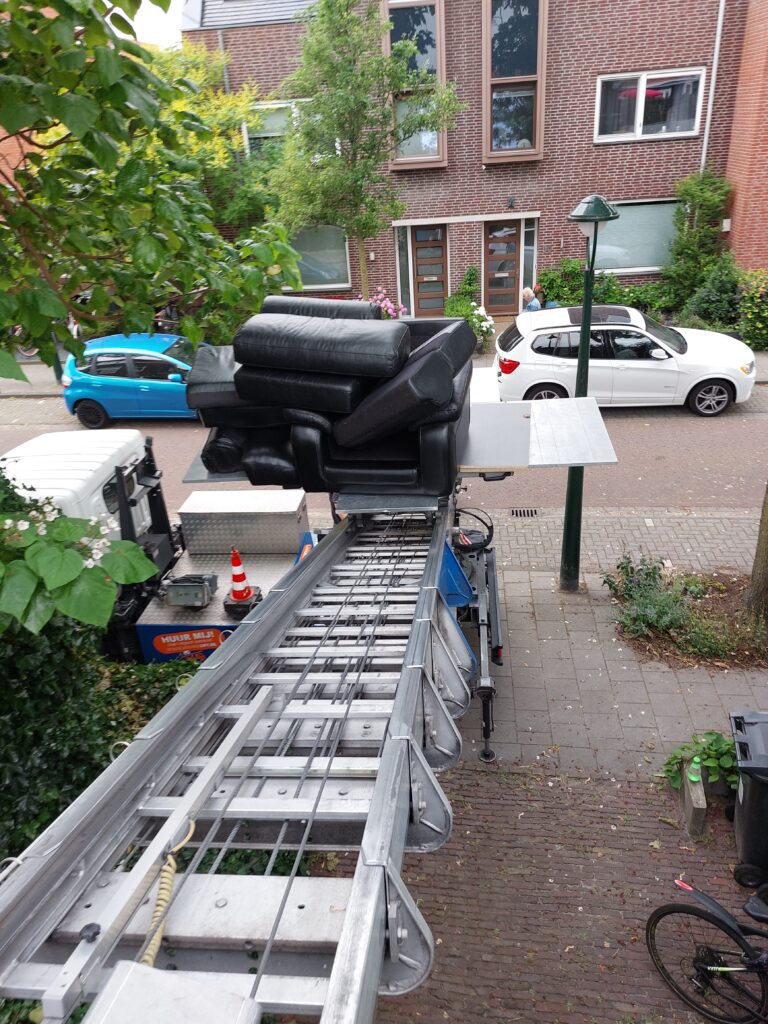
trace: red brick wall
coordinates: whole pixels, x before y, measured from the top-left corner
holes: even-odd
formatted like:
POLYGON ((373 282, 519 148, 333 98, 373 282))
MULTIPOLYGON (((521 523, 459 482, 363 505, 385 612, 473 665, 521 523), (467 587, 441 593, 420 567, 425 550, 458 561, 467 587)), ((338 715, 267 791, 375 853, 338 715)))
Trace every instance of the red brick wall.
MULTIPOLYGON (((482 167, 482 117, 481 5, 478 0, 446 0, 446 72, 467 107, 448 136, 448 167, 394 172, 407 208, 406 218, 434 218, 436 223, 446 216, 489 214, 509 215, 508 198, 514 196, 514 212, 539 211, 538 266, 556 264, 562 257, 582 255, 581 235, 565 219, 581 196, 597 191, 614 200, 672 197, 675 182, 700 167, 719 0, 696 0, 668 0, 662 9, 655 0, 550 0, 547 52, 544 151, 542 160, 482 167), (593 138, 596 80, 600 74, 705 66, 707 81, 698 138, 594 145, 593 138)), ((225 46, 232 52, 232 86, 256 80, 266 94, 294 67, 299 25, 274 25, 224 30, 225 46)), ((744 24, 749 0, 728 0, 708 157, 711 165, 722 173, 726 166, 744 24)), ((468 264, 481 265, 482 224, 470 223, 449 225, 451 285, 454 289, 468 264)), ((367 245, 376 258, 369 266, 371 284, 383 284, 393 294, 396 284, 392 230, 367 245)), ((360 289, 356 250, 350 243, 354 294, 360 289)), ((187 33, 218 47, 216 32, 187 33)), ((752 0, 764 12, 768 0, 752 0)))
POLYGON ((751 0, 745 26, 741 66, 733 122, 733 134, 726 174, 734 186, 730 243, 738 263, 746 268, 768 267, 768 156, 766 149, 768 142, 768 0, 751 0))

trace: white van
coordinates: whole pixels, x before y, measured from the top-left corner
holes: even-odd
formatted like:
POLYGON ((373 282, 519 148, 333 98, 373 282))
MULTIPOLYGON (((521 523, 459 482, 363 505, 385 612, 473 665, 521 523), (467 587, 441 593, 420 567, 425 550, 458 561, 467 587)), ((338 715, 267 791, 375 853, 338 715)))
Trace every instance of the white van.
MULTIPOLYGON (((109 516, 119 519, 118 490, 116 467, 122 467, 128 498, 138 489, 137 468, 145 456, 145 439, 138 430, 116 429, 96 432, 66 431, 45 433, 18 446, 0 457, 0 467, 20 495, 39 500, 50 498, 65 515, 84 518, 109 516)), ((142 496, 131 510, 136 534, 140 537, 151 529, 151 517, 147 498, 142 496)), ((119 527, 110 536, 120 538, 119 527)))

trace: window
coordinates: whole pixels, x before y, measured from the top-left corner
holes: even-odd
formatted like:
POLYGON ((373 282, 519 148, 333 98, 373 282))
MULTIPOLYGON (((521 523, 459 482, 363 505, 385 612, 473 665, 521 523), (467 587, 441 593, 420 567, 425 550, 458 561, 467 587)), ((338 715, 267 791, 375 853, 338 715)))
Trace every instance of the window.
POLYGON ((613 346, 614 358, 618 360, 648 360, 652 358, 650 354, 653 349, 658 349, 658 345, 646 335, 639 332, 622 329, 607 332, 613 346))
POLYGON ((90 369, 90 373, 97 376, 126 377, 128 376, 127 364, 125 356, 117 354, 106 353, 95 355, 92 360, 90 369))
POLYGON ((105 483, 102 489, 102 497, 108 512, 112 514, 118 511, 119 506, 117 494, 117 481, 115 475, 105 483))
POLYGON ((343 230, 332 225, 302 229, 292 240, 292 245, 300 254, 298 265, 304 289, 332 289, 340 287, 349 287, 351 283, 347 242, 343 230))
POLYGON ((547 0, 483 0, 484 136, 484 158, 485 163, 537 158, 541 157, 544 90, 544 66, 547 0))
POLYGON ((295 111, 296 103, 302 101, 292 101, 280 103, 261 103, 255 105, 255 110, 258 116, 259 124, 256 128, 244 125, 244 131, 246 143, 246 151, 253 156, 268 156, 270 149, 277 149, 282 146, 282 139, 288 132, 295 111))
MULTIPOLYGON (((581 332, 575 331, 539 335, 532 344, 533 351, 544 355, 577 360, 581 332)), ((590 360, 610 358, 602 332, 593 331, 590 336, 590 360)))
POLYGON ((598 270, 623 271, 655 271, 665 264, 675 234, 674 213, 678 203, 666 200, 657 202, 643 203, 621 202, 616 204, 620 214, 618 219, 604 224, 599 234, 595 265, 598 270))
MULTIPOLYGON (((414 40, 418 52, 409 60, 410 71, 427 71, 441 81, 445 79, 443 59, 444 49, 443 0, 425 4, 416 0, 391 0, 386 9, 387 16, 392 25, 389 38, 389 46, 405 39, 414 40)), ((402 141, 398 147, 392 164, 393 168, 410 168, 425 166, 444 166, 446 161, 446 141, 444 132, 426 130, 417 132, 402 141)), ((395 101, 395 115, 399 123, 408 114, 413 103, 413 98, 406 94, 395 101)))
POLYGON ((176 372, 180 373, 179 369, 166 360, 149 356, 134 355, 132 358, 135 377, 144 380, 167 381, 169 374, 176 372))
POLYGON ((664 72, 646 72, 638 74, 604 76, 598 79, 595 130, 595 141, 602 142, 638 140, 697 135, 703 97, 704 69, 692 69, 664 72))

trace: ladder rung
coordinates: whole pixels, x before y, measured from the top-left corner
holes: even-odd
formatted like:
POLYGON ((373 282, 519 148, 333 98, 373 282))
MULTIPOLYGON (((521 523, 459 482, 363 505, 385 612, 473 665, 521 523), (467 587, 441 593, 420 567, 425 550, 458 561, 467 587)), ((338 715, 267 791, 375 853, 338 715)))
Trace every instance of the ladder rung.
POLYGON ((335 703, 319 700, 299 701, 295 700, 289 702, 284 709, 284 715, 291 719, 307 718, 348 719, 387 718, 391 716, 394 701, 354 700, 349 704, 335 703))
MULTIPOLYGON (((323 756, 310 757, 288 756, 269 756, 261 755, 252 766, 251 759, 246 757, 236 757, 225 773, 225 778, 234 777, 241 778, 248 769, 248 778, 294 778, 304 776, 308 778, 326 777, 334 779, 341 778, 375 778, 380 765, 380 757, 355 757, 337 756, 331 759, 323 756), (327 763, 331 760, 330 769, 327 763)), ((191 757, 184 762, 183 771, 202 771, 210 761, 210 757, 191 757)))
POLYGON ((399 618, 408 621, 413 617, 416 605, 413 601, 406 604, 372 604, 355 606, 347 605, 341 611, 337 608, 317 607, 304 607, 297 610, 295 614, 297 618, 312 618, 320 621, 337 619, 341 622, 359 618, 367 619, 378 616, 386 619, 399 618))
MULTIPOLYGON (((297 799, 275 798, 241 797, 231 800, 216 797, 208 800, 196 815, 197 820, 207 820, 221 816, 222 820, 275 821, 307 821, 311 817, 320 822, 358 822, 366 820, 370 806, 370 799, 322 798, 313 814, 315 800, 302 797, 297 799)), ((182 804, 182 798, 163 796, 148 799, 138 811, 142 817, 167 818, 182 804)))
POLYGON ((408 636, 410 631, 410 623, 406 624, 350 624, 336 623, 330 626, 325 625, 311 626, 296 626, 290 627, 286 630, 285 637, 305 639, 323 638, 332 639, 338 637, 342 638, 361 639, 365 637, 390 638, 401 639, 408 636))
POLYGON ((265 657, 273 659, 287 659, 293 661, 311 662, 320 659, 347 660, 357 658, 386 658, 390 660, 396 657, 404 658, 407 645, 402 644, 382 645, 349 644, 347 645, 293 646, 271 648, 264 652, 265 657))

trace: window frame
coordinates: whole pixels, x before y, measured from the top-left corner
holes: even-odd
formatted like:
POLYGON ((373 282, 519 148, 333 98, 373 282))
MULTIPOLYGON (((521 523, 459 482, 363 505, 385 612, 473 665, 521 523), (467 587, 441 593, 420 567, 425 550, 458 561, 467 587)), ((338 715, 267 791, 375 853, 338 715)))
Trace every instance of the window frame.
POLYGON ((131 379, 148 383, 169 383, 168 374, 177 373, 184 378, 184 370, 163 354, 149 351, 143 352, 133 351, 130 356, 131 379), (141 360, 157 364, 166 368, 167 372, 164 377, 145 377, 140 374, 139 364, 141 360))
MULTIPOLYGON (((605 274, 611 274, 618 277, 632 275, 655 273, 659 273, 663 268, 662 264, 653 266, 637 266, 622 268, 595 268, 596 275, 605 274)), ((612 204, 619 208, 619 214, 622 206, 646 206, 659 204, 675 206, 680 204, 680 199, 672 196, 647 199, 614 200, 612 204)), ((598 237, 598 250, 600 242, 598 237)))
MULTIPOLYGON (((253 104, 253 111, 274 110, 278 108, 288 108, 290 112, 290 119, 295 120, 297 108, 300 103, 306 102, 306 98, 296 98, 287 100, 260 101, 253 104)), ((242 122, 242 128, 244 149, 247 156, 252 156, 251 135, 266 140, 280 139, 285 137, 286 132, 265 132, 256 136, 255 132, 249 131, 248 122, 242 122)))
MULTIPOLYGON (((381 0, 382 18, 388 20, 391 9, 406 9, 412 7, 434 6, 435 10, 436 40, 437 59, 436 64, 436 81, 441 84, 446 83, 445 50, 445 0, 381 0)), ((388 163, 389 171, 411 170, 423 168, 443 168, 447 166, 447 131, 444 129, 437 132, 438 147, 436 156, 416 157, 398 157, 396 152, 388 163)), ((387 56, 391 53, 391 35, 388 31, 383 40, 384 51, 387 56)), ((398 99, 408 99, 406 94, 398 99)), ((393 117, 396 115, 393 109, 393 117)))
MULTIPOLYGON (((328 291, 326 292, 341 291, 350 291, 352 287, 350 255, 349 244, 349 236, 344 232, 344 238, 347 280, 345 284, 308 285, 303 284, 301 291, 285 286, 281 287, 284 293, 295 294, 301 294, 307 292, 328 291)), ((331 227, 335 227, 335 225, 311 225, 299 230, 313 230, 316 228, 331 227)), ((290 243, 293 244, 292 238, 290 243)))
POLYGON ((596 82, 593 142, 600 145, 633 142, 644 142, 697 137, 701 130, 701 121, 706 83, 706 68, 702 66, 696 67, 613 73, 598 76, 596 82), (599 135, 599 128, 602 82, 637 78, 637 91, 643 95, 642 114, 645 110, 645 95, 648 78, 678 78, 688 77, 695 74, 699 75, 699 83, 694 130, 679 132, 642 134, 642 117, 639 103, 635 112, 635 127, 632 133, 608 135, 599 135))
POLYGON ((548 0, 539 0, 539 12, 537 62, 537 73, 533 75, 492 79, 491 45, 492 41, 492 0, 482 0, 482 151, 483 165, 540 160, 543 156, 544 111, 545 101, 547 33, 548 27, 548 0), (495 86, 524 86, 529 84, 534 85, 533 147, 523 150, 504 150, 496 151, 492 149, 492 93, 495 86))

